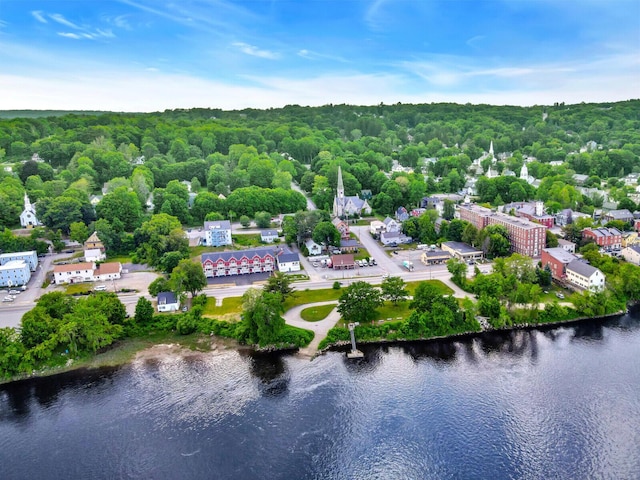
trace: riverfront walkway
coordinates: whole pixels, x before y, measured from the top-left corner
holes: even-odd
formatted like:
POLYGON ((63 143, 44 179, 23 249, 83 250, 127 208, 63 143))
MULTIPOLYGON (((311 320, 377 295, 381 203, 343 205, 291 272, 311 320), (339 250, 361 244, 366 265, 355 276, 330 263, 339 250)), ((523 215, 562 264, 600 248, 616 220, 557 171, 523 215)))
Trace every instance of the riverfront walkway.
POLYGON ((296 306, 285 312, 284 317, 286 324, 312 331, 314 332, 314 338, 308 346, 300 349, 299 354, 305 357, 313 358, 317 353, 319 343, 326 337, 328 332, 340 319, 340 315, 335 307, 327 317, 322 320, 315 322, 309 322, 302 319, 300 315, 301 311, 308 308, 325 305, 337 305, 338 301, 326 301, 296 306))

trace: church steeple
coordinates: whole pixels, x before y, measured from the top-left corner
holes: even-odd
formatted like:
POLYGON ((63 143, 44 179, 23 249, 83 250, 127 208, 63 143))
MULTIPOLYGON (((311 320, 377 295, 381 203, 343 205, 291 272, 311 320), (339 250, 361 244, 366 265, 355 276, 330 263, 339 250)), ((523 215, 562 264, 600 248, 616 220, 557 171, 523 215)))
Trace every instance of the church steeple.
POLYGON ((343 199, 345 195, 344 192, 344 187, 341 169, 340 165, 338 168, 338 173, 337 186, 336 195, 339 199, 343 199))
POLYGON ((492 156, 490 157, 494 157, 494 152, 493 141, 491 140, 489 150, 489 154, 492 156))
POLYGON ((24 210, 31 210, 32 208, 29 198, 25 190, 24 199, 24 210))

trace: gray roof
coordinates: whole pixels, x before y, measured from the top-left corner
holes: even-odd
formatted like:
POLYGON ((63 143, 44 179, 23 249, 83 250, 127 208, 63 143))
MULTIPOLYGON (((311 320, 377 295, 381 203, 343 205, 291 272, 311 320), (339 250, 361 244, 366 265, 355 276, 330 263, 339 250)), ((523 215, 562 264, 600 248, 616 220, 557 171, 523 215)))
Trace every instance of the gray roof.
POLYGON ((177 299, 174 293, 172 292, 160 292, 157 297, 158 299, 158 304, 161 305, 169 304, 178 303, 177 299))
POLYGON ((571 253, 560 247, 556 247, 552 248, 546 248, 542 251, 547 253, 560 262, 568 264, 576 260, 576 256, 571 253))
POLYGON ((610 217, 617 220, 629 219, 633 218, 633 214, 627 209, 623 209, 619 210, 615 210, 609 211, 605 216, 610 217))
POLYGON ((360 246, 360 244, 357 240, 353 239, 345 239, 340 241, 340 246, 343 247, 355 247, 360 246))
POLYGON ((566 266, 567 271, 572 271, 584 277, 591 277, 598 269, 582 261, 578 260, 574 260, 574 261, 570 263, 566 266))
POLYGON ((627 247, 625 248, 628 248, 639 254, 640 254, 640 245, 635 244, 627 247))
POLYGON ((232 251, 202 253, 201 262, 203 263, 208 260, 212 261, 214 263, 221 259, 228 262, 231 258, 240 259, 243 257, 252 258, 257 255, 261 257, 269 254, 275 257, 277 252, 272 248, 254 248, 256 249, 251 249, 232 251))
POLYGON ((289 252, 287 253, 283 253, 278 256, 278 263, 286 263, 299 261, 299 257, 298 253, 294 252, 289 252))
POLYGON ((261 236, 278 236, 278 234, 277 230, 272 229, 268 229, 266 230, 262 230, 261 232, 261 236))
POLYGON ((480 251, 480 250, 462 242, 449 241, 441 244, 446 246, 461 253, 471 253, 480 251))
POLYGON ((204 229, 207 230, 212 229, 231 230, 231 225, 230 221, 226 220, 221 220, 223 221, 208 221, 204 222, 204 229))

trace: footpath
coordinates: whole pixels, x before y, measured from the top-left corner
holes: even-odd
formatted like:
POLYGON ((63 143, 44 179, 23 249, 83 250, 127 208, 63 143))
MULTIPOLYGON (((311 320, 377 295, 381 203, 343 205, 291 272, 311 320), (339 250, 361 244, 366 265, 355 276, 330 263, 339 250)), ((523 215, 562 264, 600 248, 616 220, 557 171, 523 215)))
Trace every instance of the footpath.
POLYGON ((314 338, 308 346, 299 350, 299 355, 310 358, 312 358, 318 353, 318 346, 322 339, 326 337, 328 332, 340 319, 340 315, 335 307, 325 319, 315 322, 309 322, 302 319, 300 315, 301 311, 305 309, 317 306, 328 305, 332 304, 337 306, 338 301, 326 301, 296 306, 285 312, 284 317, 286 324, 305 329, 310 330, 314 332, 314 338))

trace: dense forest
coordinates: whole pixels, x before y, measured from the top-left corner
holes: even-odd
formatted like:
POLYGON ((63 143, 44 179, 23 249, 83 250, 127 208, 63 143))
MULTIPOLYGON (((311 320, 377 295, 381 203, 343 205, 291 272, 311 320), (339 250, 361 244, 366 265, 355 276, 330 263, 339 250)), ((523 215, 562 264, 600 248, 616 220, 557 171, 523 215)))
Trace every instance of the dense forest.
POLYGON ((555 208, 591 208, 599 201, 576 193, 572 174, 588 174, 590 186, 607 184, 617 202, 628 194, 619 178, 640 170, 640 100, 614 103, 521 107, 447 104, 354 106, 332 105, 317 107, 288 106, 283 109, 227 111, 215 109, 177 110, 146 114, 105 113, 61 114, 39 117, 30 111, 28 117, 0 119, 0 161, 4 163, 0 188, 0 227, 17 227, 25 189, 45 225, 66 235, 74 222, 94 226, 104 233, 113 248, 132 249, 136 240, 131 235, 151 213, 173 215, 183 224, 201 224, 205 219, 251 217, 265 211, 273 215, 305 209, 304 197, 291 189, 292 179, 310 194, 320 208, 330 208, 334 196, 338 166, 342 166, 346 195, 370 191, 372 207, 381 214, 391 214, 398 206, 416 207, 424 195, 437 192, 459 192, 464 186, 473 161, 484 156, 492 142, 500 161, 497 168, 518 172, 527 156, 537 159, 527 164, 531 175, 544 181, 537 190, 517 177, 479 178, 479 201, 492 203, 539 198, 555 208), (394 164, 405 168, 388 175, 394 164), (583 149, 590 142, 595 148, 583 149))

